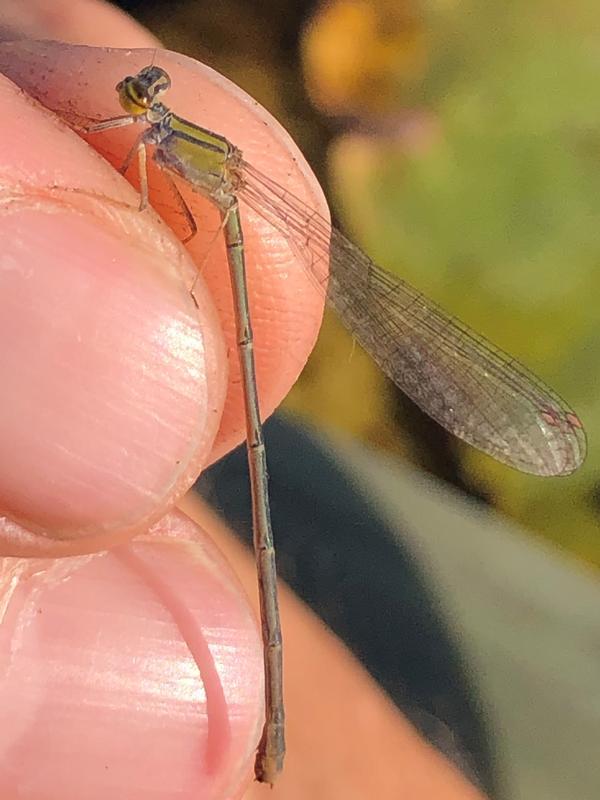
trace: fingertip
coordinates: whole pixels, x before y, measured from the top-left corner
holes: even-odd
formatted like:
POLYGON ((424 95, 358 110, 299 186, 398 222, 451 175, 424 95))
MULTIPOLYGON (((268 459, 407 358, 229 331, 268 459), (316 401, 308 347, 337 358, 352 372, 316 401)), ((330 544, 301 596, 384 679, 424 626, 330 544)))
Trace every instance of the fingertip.
POLYGON ((0 28, 3 40, 10 41, 22 39, 51 39, 88 45, 121 47, 149 47, 159 45, 158 40, 124 11, 102 0, 79 0, 75 3, 71 0, 52 0, 52 14, 46 0, 27 0, 27 4, 21 0, 3 0, 0 12, 0 28))
POLYGON ((0 638, 0 658, 4 663, 0 708, 0 795, 9 797, 26 787, 29 796, 93 799, 125 794, 131 800, 152 796, 222 798, 236 793, 248 777, 262 712, 262 658, 256 623, 238 583, 212 544, 184 515, 174 512, 153 529, 149 536, 107 553, 71 559, 25 562, 14 559, 5 564, 2 589, 8 592, 0 638))
MULTIPOLYGON (((0 149, 3 186, 0 195, 0 235, 3 251, 0 290, 4 299, 0 327, 0 359, 3 381, 0 422, 0 505, 5 515, 39 533, 43 552, 54 537, 63 553, 63 542, 125 531, 130 535, 156 520, 193 481, 209 455, 219 424, 228 373, 220 324, 208 291, 198 282, 195 305, 188 292, 196 270, 174 237, 149 213, 139 214, 133 189, 75 135, 6 82, 1 81, 0 95, 13 98, 5 127, 9 147, 0 149)), ((2 552, 19 556, 19 548, 2 552)), ((18 543, 4 539, 3 548, 18 543)))
MULTIPOLYGON (((84 48, 45 42, 32 42, 0 47, 0 67, 25 89, 60 114, 100 119, 120 113, 113 86, 125 75, 134 73, 148 63, 159 63, 169 70, 173 84, 166 101, 178 114, 226 137, 243 151, 245 159, 326 219, 329 214, 320 187, 290 136, 258 103, 213 70, 191 59, 167 51, 84 48)), ((313 348, 322 318, 324 296, 310 276, 310 253, 305 241, 272 226, 261 214, 242 203, 250 302, 254 331, 257 374, 263 416, 270 414, 293 385, 313 348)), ((200 233, 188 246, 211 290, 228 345, 230 360, 230 382, 220 431, 212 457, 217 458, 244 438, 243 398, 237 358, 234 313, 225 252, 219 234, 220 217, 210 203, 183 183, 179 185, 195 218, 200 221, 200 233)), ((181 233, 181 213, 158 170, 150 171, 152 203, 175 230, 181 233)), ((124 127, 94 138, 92 143, 116 163, 122 163, 136 132, 124 127)))

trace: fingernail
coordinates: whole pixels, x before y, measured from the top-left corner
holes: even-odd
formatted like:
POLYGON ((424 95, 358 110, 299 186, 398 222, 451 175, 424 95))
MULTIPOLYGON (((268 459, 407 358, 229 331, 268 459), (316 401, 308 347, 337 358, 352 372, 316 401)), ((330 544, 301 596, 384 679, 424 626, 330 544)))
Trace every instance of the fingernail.
POLYGON ((0 367, 3 375, 0 396, 0 504, 8 516, 56 536, 68 538, 117 529, 144 518, 165 499, 194 459, 202 461, 208 454, 218 427, 225 378, 216 374, 222 344, 215 314, 208 299, 201 295, 198 316, 184 284, 163 267, 160 255, 140 248, 84 213, 39 204, 28 207, 4 207, 0 216, 0 295, 3 299, 0 320, 0 367))
POLYGON ((174 514, 164 524, 169 527, 168 538, 140 540, 107 553, 54 561, 5 559, 0 591, 7 592, 0 634, 0 796, 4 797, 59 797, 63 800, 104 800, 108 797, 144 798, 215 798, 229 796, 248 773, 262 708, 262 657, 256 626, 242 592, 221 558, 182 515, 174 514))

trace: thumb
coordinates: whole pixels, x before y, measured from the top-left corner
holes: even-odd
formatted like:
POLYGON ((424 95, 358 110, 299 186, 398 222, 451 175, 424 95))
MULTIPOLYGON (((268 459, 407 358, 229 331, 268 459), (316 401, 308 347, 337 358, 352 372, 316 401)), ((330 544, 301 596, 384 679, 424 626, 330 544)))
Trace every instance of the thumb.
POLYGON ((0 796, 49 800, 120 800, 145 800, 149 797, 218 799, 238 795, 249 774, 262 715, 262 659, 256 624, 241 588, 211 541, 184 515, 176 511, 166 517, 146 536, 107 552, 64 559, 4 559, 0 561, 0 593, 4 595, 0 647, 0 796))

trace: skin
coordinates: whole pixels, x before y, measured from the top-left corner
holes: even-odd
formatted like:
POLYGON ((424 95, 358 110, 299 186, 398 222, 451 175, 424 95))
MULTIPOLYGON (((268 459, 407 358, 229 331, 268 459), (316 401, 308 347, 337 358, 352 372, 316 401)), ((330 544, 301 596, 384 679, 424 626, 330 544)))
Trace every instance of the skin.
MULTIPOLYGON (((151 200, 164 219, 151 210, 139 214, 135 190, 89 146, 5 79, 1 83, 4 145, 0 145, 0 235, 2 239, 0 349, 4 388, 0 396, 0 615, 0 795, 42 798, 217 798, 267 796, 269 789, 251 783, 252 760, 262 721, 261 652, 254 611, 255 577, 252 558, 195 495, 184 495, 200 470, 243 439, 243 422, 233 346, 229 293, 222 252, 207 233, 182 248, 182 218, 160 175, 151 174, 151 200), (195 308, 188 291, 199 267, 195 308)), ((285 642, 288 748, 286 767, 271 798, 480 798, 444 759, 423 742, 341 644, 283 587, 281 600, 285 642)), ((251 162, 327 215, 320 190, 285 131, 223 80, 181 57, 154 52, 155 40, 128 18, 99 2, 53 2, 2 3, 4 38, 44 37, 94 44, 151 48, 135 55, 43 43, 0 46, 0 70, 51 107, 102 118, 120 113, 113 89, 115 81, 157 57, 173 78, 172 104, 191 118, 232 138, 251 162)), ((282 400, 304 364, 318 331, 323 303, 285 240, 249 213, 245 216, 262 407, 267 414, 282 400)), ((92 144, 116 165, 123 161, 136 130, 109 131, 92 144)), ((187 197, 203 228, 218 234, 206 202, 187 197)))

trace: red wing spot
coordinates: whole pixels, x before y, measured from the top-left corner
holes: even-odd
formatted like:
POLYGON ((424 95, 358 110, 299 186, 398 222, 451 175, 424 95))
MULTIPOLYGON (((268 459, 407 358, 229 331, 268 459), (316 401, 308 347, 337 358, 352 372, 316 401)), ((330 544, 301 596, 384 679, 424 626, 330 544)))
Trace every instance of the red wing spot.
POLYGON ((541 411, 540 415, 545 422, 550 425, 554 426, 558 426, 559 422, 559 417, 555 410, 548 408, 541 411))
POLYGON ((583 429, 583 424, 576 414, 569 412, 566 416, 566 420, 571 427, 574 428, 583 429))

